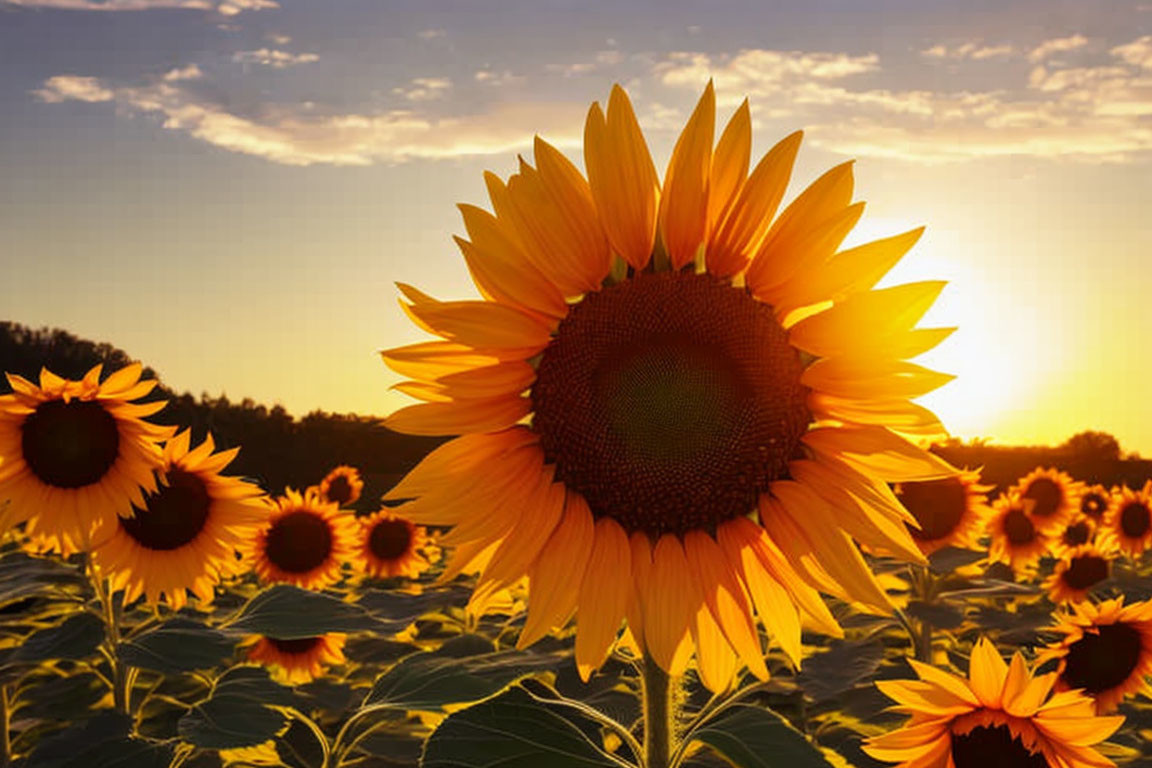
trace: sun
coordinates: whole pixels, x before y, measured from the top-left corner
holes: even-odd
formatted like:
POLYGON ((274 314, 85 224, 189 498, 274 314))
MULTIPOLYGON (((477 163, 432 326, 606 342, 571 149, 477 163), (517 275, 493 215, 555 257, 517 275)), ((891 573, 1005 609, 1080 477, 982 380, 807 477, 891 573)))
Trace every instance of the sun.
POLYGON ((469 239, 456 238, 483 301, 441 301, 403 284, 401 306, 415 324, 440 339, 385 351, 385 363, 410 379, 396 388, 424 402, 393 412, 385 426, 412 434, 461 436, 436 449, 384 498, 413 500, 396 511, 416 523, 455 526, 441 542, 456 549, 447 569, 479 571, 479 598, 528 577, 530 607, 520 642, 527 645, 577 614, 576 663, 585 679, 605 659, 624 621, 641 647, 665 672, 681 674, 692 657, 706 686, 720 691, 743 664, 758 678, 767 674, 756 618, 784 649, 796 652, 802 613, 837 632, 818 591, 888 610, 889 602, 853 541, 915 561, 924 559, 903 523, 913 520, 885 483, 950 478, 957 470, 908 439, 944 431, 934 414, 911 401, 952 378, 907 361, 944 340, 953 329, 917 327, 944 285, 930 280, 873 290, 873 286, 920 238, 920 228, 842 250, 841 244, 863 214, 863 203, 853 202, 852 163, 840 164, 816 180, 779 213, 802 135, 790 134, 751 167, 751 115, 743 103, 714 144, 715 97, 710 83, 682 133, 661 182, 625 91, 614 86, 605 111, 593 103, 585 125, 584 175, 554 147, 537 137, 533 160, 506 180, 485 174, 493 211, 460 205, 469 239))

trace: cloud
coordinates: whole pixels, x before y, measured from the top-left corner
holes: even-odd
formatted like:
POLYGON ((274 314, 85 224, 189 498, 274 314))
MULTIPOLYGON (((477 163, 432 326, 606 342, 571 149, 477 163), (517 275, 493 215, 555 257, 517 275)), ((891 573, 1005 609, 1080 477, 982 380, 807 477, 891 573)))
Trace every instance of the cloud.
POLYGON ((624 56, 619 50, 602 50, 596 52, 590 60, 564 64, 554 63, 545 65, 545 70, 549 72, 559 74, 565 77, 573 77, 591 73, 604 68, 618 65, 624 60, 624 56))
POLYGON ((445 37, 446 35, 446 30, 438 28, 430 28, 419 31, 417 35, 420 39, 428 40, 445 37))
POLYGON ((1053 39, 1042 42, 1031 51, 1028 56, 1031 61, 1042 61, 1048 58, 1053 54, 1075 50, 1085 46, 1088 42, 1087 38, 1078 34, 1067 37, 1053 39))
POLYGON ((398 87, 391 90, 394 94, 399 95, 407 100, 416 102, 436 100, 445 96, 452 86, 451 80, 447 78, 440 78, 421 77, 412 79, 407 87, 398 87))
POLYGON ((489 86, 506 86, 515 83, 519 83, 523 81, 524 77, 513 73, 509 70, 496 71, 487 69, 479 69, 473 75, 474 82, 489 86))
POLYGON ((163 79, 169 82, 200 79, 203 77, 203 73, 197 65, 193 63, 183 67, 173 69, 163 75, 163 79))
POLYGON ((18 7, 84 11, 114 12, 119 11, 140 11, 160 9, 178 9, 215 11, 223 15, 230 16, 246 11, 262 10, 279 8, 279 4, 273 0, 226 0, 222 3, 211 0, 0 0, 0 3, 18 7))
POLYGON ((981 60, 1006 57, 1014 55, 1016 51, 1012 45, 1004 44, 990 46, 977 42, 967 42, 962 44, 950 47, 943 44, 938 44, 927 49, 920 51, 922 55, 929 58, 950 59, 958 60, 963 59, 981 60))
POLYGON ((511 152, 530 147, 532 134, 537 131, 559 146, 578 146, 581 135, 584 105, 563 103, 502 103, 482 112, 437 117, 410 110, 392 110, 371 114, 317 114, 303 105, 266 106, 256 115, 242 115, 187 89, 182 83, 157 80, 141 86, 116 87, 92 77, 65 75, 50 78, 36 94, 47 103, 74 101, 114 103, 123 113, 155 115, 164 129, 176 131, 225 150, 254 156, 285 165, 360 165, 511 152))
POLYGON ((231 58, 235 62, 246 64, 254 64, 279 69, 306 63, 313 63, 319 60, 319 55, 312 53, 293 54, 289 52, 265 48, 257 50, 235 52, 231 58))
POLYGON ((1110 53, 1128 63, 1146 69, 1152 69, 1152 35, 1146 35, 1130 43, 1112 48, 1110 53))

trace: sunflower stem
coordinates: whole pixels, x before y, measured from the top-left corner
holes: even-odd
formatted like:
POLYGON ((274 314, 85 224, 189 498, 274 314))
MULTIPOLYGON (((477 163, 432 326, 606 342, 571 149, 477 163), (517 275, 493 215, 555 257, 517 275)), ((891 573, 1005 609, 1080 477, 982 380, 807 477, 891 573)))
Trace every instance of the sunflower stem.
POLYGON ((674 713, 675 701, 672 692, 672 679, 647 653, 643 660, 641 670, 643 714, 644 718, 644 768, 671 768, 671 756, 674 751, 674 713))
POLYGON ((0 768, 7 768, 11 761, 11 744, 9 731, 10 721, 9 691, 7 685, 2 685, 0 689, 0 768))

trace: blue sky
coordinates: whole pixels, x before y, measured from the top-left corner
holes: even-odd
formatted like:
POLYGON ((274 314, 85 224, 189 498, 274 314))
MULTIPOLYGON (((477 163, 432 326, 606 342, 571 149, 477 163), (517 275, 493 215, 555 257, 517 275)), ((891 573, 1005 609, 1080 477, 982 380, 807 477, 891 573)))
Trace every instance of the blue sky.
POLYGON ((707 78, 714 78, 723 119, 747 95, 752 105, 756 154, 799 127, 807 134, 794 178, 797 188, 847 156, 857 158, 857 196, 869 202, 856 242, 926 224, 927 234, 892 279, 944 278, 952 281, 930 319, 961 329, 927 361, 960 377, 927 399, 957 434, 1017 442, 1057 441, 1085 427, 1113 431, 1125 447, 1152 454, 1152 426, 1141 418, 1151 365, 1138 353, 1152 326, 1144 307, 1152 239, 1146 219, 1152 192, 1152 3, 629 3, 277 2, 258 0, 0 0, 0 225, 4 274, 0 316, 27 324, 57 326, 122 347, 155 367, 174 388, 282 403, 296 414, 316 408, 383 414, 403 404, 374 350, 419 339, 397 308, 393 280, 411 282, 442 298, 474 294, 450 235, 462 233, 456 202, 484 203, 483 169, 507 175, 538 132, 578 161, 586 107, 620 81, 632 96, 659 168, 707 78))

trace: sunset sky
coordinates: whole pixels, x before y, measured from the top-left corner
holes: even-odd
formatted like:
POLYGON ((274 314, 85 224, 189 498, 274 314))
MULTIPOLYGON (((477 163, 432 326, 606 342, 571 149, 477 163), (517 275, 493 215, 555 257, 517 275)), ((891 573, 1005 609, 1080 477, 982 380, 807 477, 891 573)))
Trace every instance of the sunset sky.
POLYGON ((833 164, 855 157, 857 197, 869 205, 848 245, 926 225, 926 235, 886 282, 942 278, 950 281, 927 324, 959 326, 959 332, 921 361, 959 378, 925 399, 955 435, 1011 443, 1059 442, 1083 428, 1111 431, 1126 449, 1152 456, 1152 419, 1147 416, 1152 363, 1152 1, 1138 2, 754 2, 515 2, 216 0, 0 0, 0 319, 54 327, 118 346, 152 366, 172 388, 282 404, 298 416, 317 408, 382 415, 410 401, 396 393, 376 350, 424 338, 399 310, 394 281, 409 282, 442 299, 476 295, 450 236, 463 233, 456 202, 487 205, 481 172, 511 173, 537 132, 580 164, 584 112, 618 81, 628 89, 660 170, 701 89, 713 77, 723 121, 746 95, 751 100, 755 157, 796 128, 807 132, 792 184, 798 190, 833 164))

